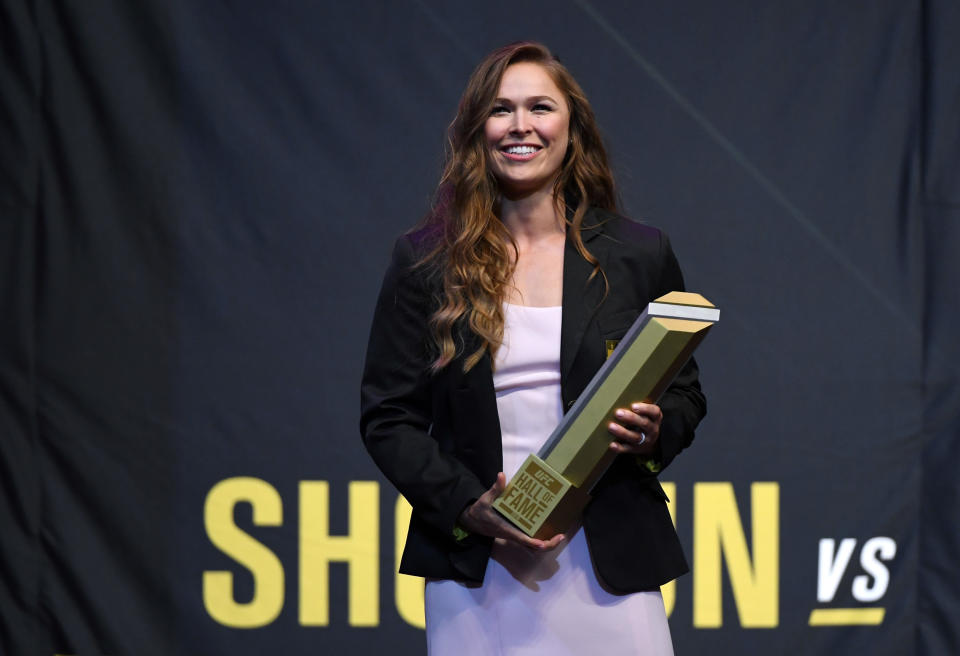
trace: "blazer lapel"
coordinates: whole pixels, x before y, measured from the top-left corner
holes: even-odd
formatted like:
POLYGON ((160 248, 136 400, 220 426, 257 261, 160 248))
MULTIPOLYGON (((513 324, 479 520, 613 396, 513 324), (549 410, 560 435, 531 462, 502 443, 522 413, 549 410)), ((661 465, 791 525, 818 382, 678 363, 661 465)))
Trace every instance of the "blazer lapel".
MULTIPOLYGON (((602 302, 605 289, 603 276, 599 274, 590 279, 594 266, 582 257, 568 236, 564 252, 560 362, 560 372, 562 382, 567 379, 581 345, 586 328, 602 302)), ((592 214, 588 213, 584 220, 581 236, 589 252, 598 260, 603 269, 607 249, 603 247, 603 240, 593 240, 602 230, 602 224, 590 224, 592 214)), ((565 410, 568 401, 564 399, 565 410)))

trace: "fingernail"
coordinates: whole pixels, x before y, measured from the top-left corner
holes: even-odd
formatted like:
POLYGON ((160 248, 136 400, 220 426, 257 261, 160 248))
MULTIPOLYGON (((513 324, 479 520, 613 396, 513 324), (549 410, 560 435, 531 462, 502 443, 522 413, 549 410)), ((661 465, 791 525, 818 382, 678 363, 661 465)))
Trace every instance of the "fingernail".
POLYGON ((616 416, 621 417, 625 416, 626 413, 622 410, 617 410, 615 413, 616 416))
POLYGON ((641 407, 641 405, 637 403, 632 405, 632 409, 635 411, 638 411, 641 407))

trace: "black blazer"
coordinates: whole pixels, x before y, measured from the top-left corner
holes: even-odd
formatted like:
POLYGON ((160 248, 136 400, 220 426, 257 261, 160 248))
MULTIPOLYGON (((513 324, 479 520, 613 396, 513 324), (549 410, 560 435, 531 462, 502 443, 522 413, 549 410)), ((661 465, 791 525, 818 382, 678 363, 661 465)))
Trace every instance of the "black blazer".
MULTIPOLYGON (((412 505, 413 515, 399 571, 419 576, 482 582, 493 541, 478 536, 457 543, 452 530, 461 511, 491 486, 502 467, 501 436, 489 354, 465 374, 462 355, 438 374, 429 373, 433 354, 428 323, 440 286, 426 270, 411 268, 426 246, 424 232, 413 232, 397 240, 375 309, 361 388, 361 432, 367 448, 382 471, 412 505)), ((680 269, 664 232, 594 208, 585 218, 581 235, 589 252, 597 258, 610 286, 605 298, 602 276, 589 277, 594 267, 580 256, 568 238, 564 256, 560 362, 562 402, 568 410, 606 358, 606 340, 620 338, 651 299, 684 287, 680 269)), ((632 456, 620 455, 593 489, 593 498, 584 513, 583 524, 593 563, 603 582, 616 592, 651 590, 689 570, 665 504, 666 496, 655 476, 632 456)), ((659 402, 664 414, 657 455, 662 468, 693 440, 695 428, 707 410, 698 380, 696 363, 691 359, 659 402)), ((462 333, 468 355, 475 347, 475 336, 462 333)))

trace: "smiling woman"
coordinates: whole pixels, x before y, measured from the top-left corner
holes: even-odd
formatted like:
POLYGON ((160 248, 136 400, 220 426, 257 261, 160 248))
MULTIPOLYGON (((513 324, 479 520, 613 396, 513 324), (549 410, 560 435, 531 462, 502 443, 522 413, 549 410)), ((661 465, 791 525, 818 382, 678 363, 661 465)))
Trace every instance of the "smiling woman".
POLYGON ((636 317, 653 298, 683 288, 683 280, 666 236, 655 228, 638 225, 616 214, 614 183, 590 105, 571 73, 541 44, 517 43, 493 52, 473 71, 449 131, 448 159, 433 209, 420 226, 399 239, 377 303, 363 378, 361 431, 372 458, 414 507, 400 572, 426 577, 427 643, 430 654, 580 654, 599 649, 608 654, 673 654, 659 586, 688 570, 656 476, 690 441, 706 407, 693 360, 687 364, 656 406, 638 401, 618 410, 608 427, 614 462, 593 489, 580 526, 545 540, 531 538, 506 521, 491 505, 528 453, 537 451, 604 361, 606 343, 617 318, 636 317))
POLYGON ((499 182, 501 191, 506 198, 518 198, 535 191, 551 191, 568 150, 570 112, 566 98, 543 67, 533 63, 524 62, 511 65, 504 73, 494 107, 485 124, 484 132, 489 147, 490 167, 499 182))

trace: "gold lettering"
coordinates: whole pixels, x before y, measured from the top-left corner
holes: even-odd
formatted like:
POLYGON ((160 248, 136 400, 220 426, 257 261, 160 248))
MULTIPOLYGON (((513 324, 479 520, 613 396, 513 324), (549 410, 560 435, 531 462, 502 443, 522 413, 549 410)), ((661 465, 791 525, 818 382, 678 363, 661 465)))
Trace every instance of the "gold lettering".
POLYGON ((517 509, 525 497, 520 490, 514 489, 511 494, 510 498, 507 500, 507 504, 510 508, 517 509))
POLYGON ((520 491, 528 493, 536 487, 537 483, 533 478, 526 476, 522 476, 518 482, 517 487, 520 491))
POLYGON ((532 523, 542 512, 542 507, 529 498, 524 498, 518 509, 518 514, 532 523))
POLYGON ((696 483, 694 489, 694 559, 693 574, 694 596, 694 626, 698 628, 714 628, 722 626, 722 584, 721 561, 725 555, 730 580, 741 626, 749 628, 777 627, 778 623, 779 539, 779 484, 772 482, 752 483, 751 490, 752 558, 748 549, 732 485, 728 482, 696 483))
POLYGON ((301 481, 300 486, 300 624, 308 626, 325 626, 329 624, 329 567, 332 562, 348 562, 348 620, 350 626, 377 626, 379 622, 379 484, 374 481, 353 481, 349 483, 349 503, 348 536, 330 536, 329 531, 329 484, 325 481, 301 481))
POLYGON ((554 482, 554 478, 548 474, 542 469, 537 469, 534 475, 535 479, 542 482, 546 485, 549 485, 554 482))
POLYGON ((239 503, 248 503, 252 506, 253 524, 257 526, 280 526, 282 522, 282 501, 274 487, 259 478, 235 477, 218 482, 208 493, 204 507, 204 522, 207 535, 213 545, 250 571, 253 576, 253 598, 248 603, 237 603, 234 598, 233 573, 229 571, 204 571, 202 582, 202 595, 205 609, 213 619, 224 625, 236 628, 255 628, 271 623, 280 614, 284 601, 284 572, 281 562, 271 550, 236 526, 233 518, 234 506, 239 503))

